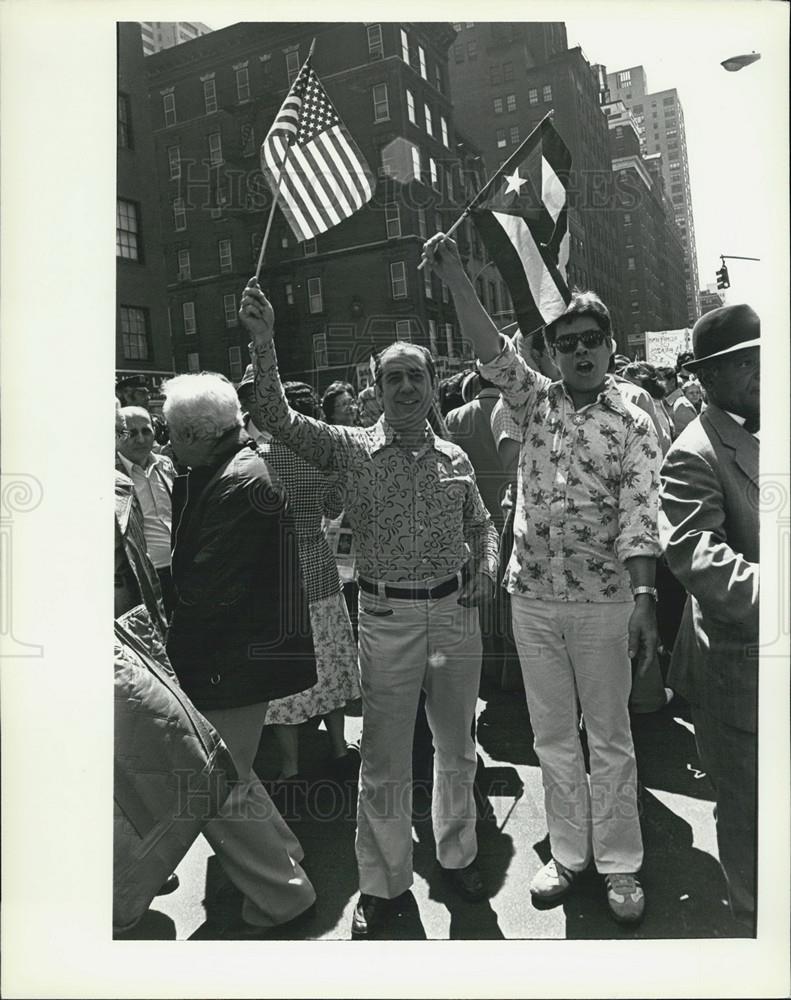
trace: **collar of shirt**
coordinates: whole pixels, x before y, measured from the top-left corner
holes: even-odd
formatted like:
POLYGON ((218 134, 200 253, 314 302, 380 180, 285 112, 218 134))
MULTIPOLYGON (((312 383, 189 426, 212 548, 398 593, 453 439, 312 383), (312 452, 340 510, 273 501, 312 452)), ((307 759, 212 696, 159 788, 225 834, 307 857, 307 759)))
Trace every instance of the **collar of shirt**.
MULTIPOLYGON (((387 446, 397 443, 398 436, 396 431, 387 421, 383 415, 371 429, 372 433, 371 453, 375 454, 387 446)), ((426 437, 424 442, 416 452, 410 449, 414 454, 420 454, 431 447, 452 459, 454 452, 454 445, 435 435, 430 425, 426 420, 425 429, 426 437)))
POLYGON ((603 389, 594 401, 576 410, 572 397, 563 381, 551 382, 548 390, 551 398, 557 404, 563 395, 577 413, 585 412, 595 405, 600 404, 605 408, 621 414, 627 413, 623 398, 615 380, 611 375, 606 375, 603 389))
POLYGON ((268 432, 260 430, 254 422, 251 417, 248 417, 246 428, 247 433, 257 442, 262 442, 267 443, 273 441, 273 436, 268 432))
POLYGON ((152 454, 149 454, 148 459, 145 465, 141 466, 136 463, 131 462, 122 454, 118 451, 118 456, 130 477, 131 477, 133 468, 141 469, 146 474, 148 473, 154 464, 154 459, 152 454))
MULTIPOLYGON (((728 414, 733 420, 743 427, 746 421, 744 417, 736 414, 730 411, 725 410, 724 412, 728 414)), ((760 434, 760 430, 750 432, 755 438, 759 438, 760 434)))
POLYGON ((476 399, 489 398, 495 397, 499 398, 500 394, 500 390, 495 387, 486 387, 476 394, 476 399))

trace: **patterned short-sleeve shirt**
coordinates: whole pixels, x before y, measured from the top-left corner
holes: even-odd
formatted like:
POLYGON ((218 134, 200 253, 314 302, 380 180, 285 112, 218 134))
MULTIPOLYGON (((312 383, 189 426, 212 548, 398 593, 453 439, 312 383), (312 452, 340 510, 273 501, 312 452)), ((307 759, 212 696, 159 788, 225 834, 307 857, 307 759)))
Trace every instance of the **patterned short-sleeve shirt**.
POLYGON ((562 382, 554 382, 529 368, 508 342, 497 358, 479 367, 484 376, 500 388, 505 406, 521 439, 514 532, 515 543, 505 580, 508 591, 537 599, 586 602, 631 600, 631 590, 625 560, 636 556, 659 557, 657 514, 661 454, 652 421, 642 410, 624 401, 610 376, 595 402, 577 410, 562 382))

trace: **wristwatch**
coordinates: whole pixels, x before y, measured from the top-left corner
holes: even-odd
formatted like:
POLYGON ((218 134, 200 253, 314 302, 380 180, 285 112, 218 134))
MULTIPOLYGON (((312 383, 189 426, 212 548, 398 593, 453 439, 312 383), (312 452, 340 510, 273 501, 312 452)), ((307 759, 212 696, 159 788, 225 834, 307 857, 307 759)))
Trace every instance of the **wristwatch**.
POLYGON ((657 589, 651 586, 639 586, 632 589, 633 597, 643 594, 646 594, 652 597, 655 602, 658 600, 657 589))

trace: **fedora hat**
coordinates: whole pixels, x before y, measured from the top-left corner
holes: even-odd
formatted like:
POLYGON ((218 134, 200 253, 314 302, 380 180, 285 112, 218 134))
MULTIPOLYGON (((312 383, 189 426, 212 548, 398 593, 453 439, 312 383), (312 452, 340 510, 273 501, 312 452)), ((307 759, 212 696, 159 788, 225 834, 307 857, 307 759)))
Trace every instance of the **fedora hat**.
POLYGON ((693 372, 704 362, 733 352, 760 346, 760 319, 756 312, 747 304, 738 304, 717 308, 703 315, 695 324, 692 334, 692 343, 694 359, 684 362, 684 368, 693 372))

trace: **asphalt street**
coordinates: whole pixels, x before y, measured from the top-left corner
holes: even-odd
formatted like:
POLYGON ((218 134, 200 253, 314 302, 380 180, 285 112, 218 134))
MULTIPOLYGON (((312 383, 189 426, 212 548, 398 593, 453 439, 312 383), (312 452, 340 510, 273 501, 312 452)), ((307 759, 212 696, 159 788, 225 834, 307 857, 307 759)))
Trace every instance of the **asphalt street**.
MULTIPOLYGON (((549 857, 540 772, 532 747, 532 734, 523 692, 483 691, 476 711, 480 760, 479 776, 486 814, 478 821, 479 862, 491 892, 490 900, 476 904, 461 901, 446 884, 436 865, 427 796, 416 792, 413 815, 414 879, 412 890, 378 936, 390 940, 509 939, 729 938, 744 935, 729 917, 722 874, 718 864, 711 787, 699 767, 687 706, 678 698, 660 712, 632 717, 641 789, 640 800, 645 856, 641 879, 648 900, 642 924, 625 928, 610 918, 601 877, 588 871, 560 904, 542 910, 533 905, 528 889, 531 878, 549 857)), ((289 936, 300 940, 349 939, 352 913, 358 890, 354 851, 355 788, 342 793, 327 775, 327 733, 308 722, 301 732, 301 770, 308 782, 306 800, 289 802, 283 812, 305 849, 304 866, 318 892, 315 913, 289 936)), ((216 939, 239 917, 240 898, 226 880, 205 840, 200 836, 177 869, 181 885, 175 893, 155 899, 147 915, 131 935, 138 939, 216 939)), ((264 780, 277 774, 277 753, 271 733, 265 730, 255 767, 264 780)), ((353 708, 347 719, 347 738, 358 740, 362 721, 353 708)))

